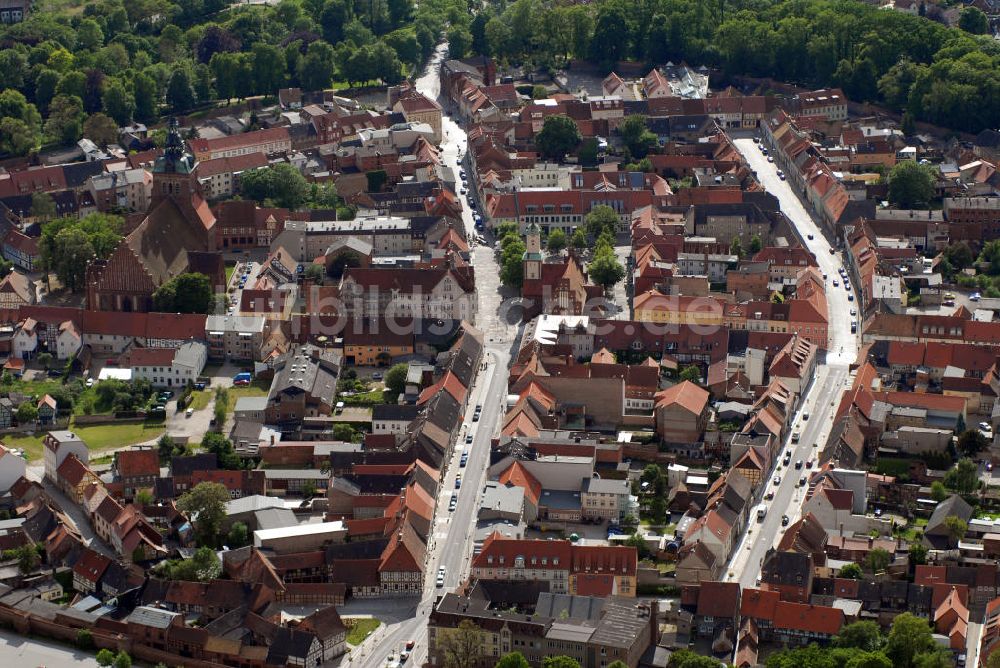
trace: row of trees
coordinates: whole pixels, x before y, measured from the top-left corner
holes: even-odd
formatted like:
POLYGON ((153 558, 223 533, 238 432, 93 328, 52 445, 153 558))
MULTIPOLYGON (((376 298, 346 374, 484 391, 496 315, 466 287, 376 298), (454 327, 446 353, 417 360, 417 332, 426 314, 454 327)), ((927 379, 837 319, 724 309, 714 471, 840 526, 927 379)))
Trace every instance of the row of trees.
POLYGON ((9 47, 0 51, 0 151, 25 156, 45 142, 70 143, 84 135, 104 141, 117 127, 133 121, 154 122, 163 108, 177 114, 218 100, 273 94, 283 86, 300 86, 311 91, 326 88, 339 79, 350 84, 377 81, 395 84, 427 58, 446 29, 458 54, 471 46, 470 18, 464 3, 457 0, 430 0, 415 6, 412 0, 283 0, 274 6, 232 6, 220 0, 182 0, 175 4, 162 0, 103 0, 87 4, 82 13, 71 16, 54 11, 32 13, 24 22, 0 27, 0 41, 9 47))
POLYGON ((1000 50, 985 33, 979 10, 962 12, 961 28, 949 28, 934 19, 937 11, 925 17, 883 11, 872 5, 846 0, 803 0, 792 3, 760 3, 704 2, 700 0, 653 0, 641 3, 609 0, 586 5, 562 6, 535 0, 517 0, 500 9, 487 9, 471 22, 473 49, 508 61, 559 68, 574 58, 591 59, 609 69, 625 58, 657 65, 678 60, 720 67, 726 74, 771 77, 812 87, 841 86, 852 100, 878 102, 909 113, 913 118, 973 132, 995 125, 1000 109, 1000 50))
POLYGON ((894 619, 889 634, 883 635, 877 623, 868 621, 856 622, 845 626, 832 642, 832 648, 821 648, 814 644, 802 649, 780 651, 770 656, 766 663, 768 668, 942 668, 952 665, 949 651, 937 645, 932 636, 932 630, 927 620, 904 612, 894 619))

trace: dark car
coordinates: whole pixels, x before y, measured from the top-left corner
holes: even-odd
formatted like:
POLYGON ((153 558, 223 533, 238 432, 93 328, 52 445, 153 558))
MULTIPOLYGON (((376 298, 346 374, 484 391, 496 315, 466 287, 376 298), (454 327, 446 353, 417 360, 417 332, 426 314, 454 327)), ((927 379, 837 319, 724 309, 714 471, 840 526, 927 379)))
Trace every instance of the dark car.
POLYGON ((781 524, 782 522, 782 526, 786 526, 789 524, 790 518, 786 515, 784 515, 783 514, 781 524))

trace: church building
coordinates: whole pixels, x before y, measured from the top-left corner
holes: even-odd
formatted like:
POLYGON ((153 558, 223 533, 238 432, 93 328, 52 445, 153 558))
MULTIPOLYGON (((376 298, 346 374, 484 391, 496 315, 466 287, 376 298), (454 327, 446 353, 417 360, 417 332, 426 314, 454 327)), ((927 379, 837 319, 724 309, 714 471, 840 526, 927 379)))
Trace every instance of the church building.
POLYGON ((120 243, 107 260, 96 260, 87 269, 87 305, 90 310, 134 312, 148 312, 153 310, 153 294, 162 284, 184 273, 202 273, 209 277, 212 285, 222 289, 225 283, 224 261, 216 246, 215 218, 203 196, 195 173, 196 164, 192 155, 186 151, 175 120, 172 119, 163 156, 156 160, 153 171, 153 188, 150 206, 144 219, 120 243))

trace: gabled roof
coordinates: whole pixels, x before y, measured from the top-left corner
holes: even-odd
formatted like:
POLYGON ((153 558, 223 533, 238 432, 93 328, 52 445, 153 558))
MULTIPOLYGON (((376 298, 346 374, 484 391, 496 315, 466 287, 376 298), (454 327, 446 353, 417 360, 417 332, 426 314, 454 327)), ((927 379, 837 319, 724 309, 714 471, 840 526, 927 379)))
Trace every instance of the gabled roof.
POLYGON ((115 453, 115 467, 120 477, 124 478, 154 476, 158 476, 160 472, 158 449, 150 448, 140 448, 142 449, 121 450, 115 453))
POLYGON ((710 396, 709 392, 689 381, 684 381, 670 388, 657 392, 655 396, 657 408, 676 405, 695 415, 701 415, 707 405, 710 396))

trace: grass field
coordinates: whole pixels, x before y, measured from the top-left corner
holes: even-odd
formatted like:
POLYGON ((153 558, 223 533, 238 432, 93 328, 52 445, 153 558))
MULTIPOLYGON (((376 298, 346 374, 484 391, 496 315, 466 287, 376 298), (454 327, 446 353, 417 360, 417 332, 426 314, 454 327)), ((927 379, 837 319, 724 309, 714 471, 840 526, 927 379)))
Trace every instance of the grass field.
POLYGON ((356 646, 362 642, 382 624, 377 618, 360 618, 352 621, 354 621, 354 625, 350 629, 346 637, 347 643, 356 646))
POLYGON ((2 438, 3 443, 9 448, 16 449, 24 449, 27 460, 31 461, 41 459, 43 454, 43 448, 42 441, 43 433, 33 435, 7 435, 2 438))
POLYGON ((267 396, 270 385, 259 381, 255 381, 248 386, 236 386, 228 388, 228 397, 227 412, 231 413, 234 411, 237 400, 242 397, 260 397, 267 396))
POLYGON ((189 407, 197 411, 206 408, 210 402, 213 394, 207 390, 204 391, 194 391, 192 394, 192 400, 189 407))
POLYGON ((237 265, 228 263, 225 266, 225 272, 226 286, 228 287, 233 274, 237 265))
POLYGON ((165 432, 165 425, 161 423, 124 423, 90 426, 74 427, 74 431, 87 445, 91 451, 96 451, 127 446, 159 438, 165 432))

